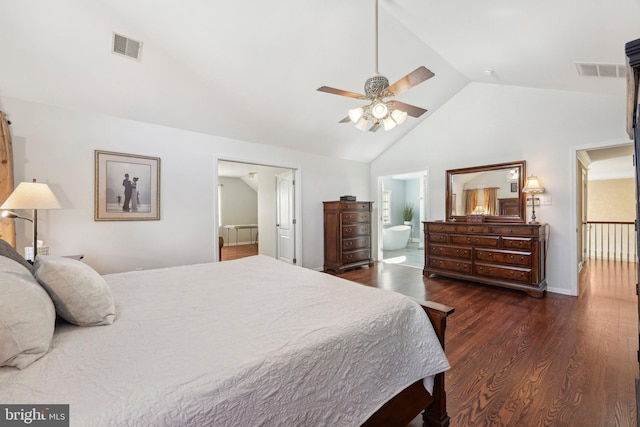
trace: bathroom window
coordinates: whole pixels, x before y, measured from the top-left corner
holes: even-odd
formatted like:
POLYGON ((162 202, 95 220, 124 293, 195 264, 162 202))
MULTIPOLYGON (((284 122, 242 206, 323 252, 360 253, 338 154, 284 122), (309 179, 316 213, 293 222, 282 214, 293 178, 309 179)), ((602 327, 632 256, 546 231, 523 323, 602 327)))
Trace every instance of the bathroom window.
POLYGON ((391 191, 387 190, 383 190, 382 195, 382 224, 391 224, 391 211, 390 213, 391 205, 391 191))

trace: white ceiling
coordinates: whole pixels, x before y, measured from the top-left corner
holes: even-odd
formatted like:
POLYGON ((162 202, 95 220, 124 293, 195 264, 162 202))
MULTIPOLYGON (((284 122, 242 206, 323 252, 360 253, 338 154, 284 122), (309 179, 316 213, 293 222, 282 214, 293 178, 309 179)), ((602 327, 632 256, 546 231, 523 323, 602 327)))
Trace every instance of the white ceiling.
POLYGON ((361 93, 364 81, 374 73, 374 0, 290 0, 225 2, 208 0, 0 0, 0 110, 3 96, 104 113, 120 117, 259 143, 270 144, 368 163, 450 99, 471 81, 606 94, 625 100, 625 79, 578 77, 574 62, 625 63, 624 43, 640 37, 640 0, 539 1, 487 0, 380 0, 380 70, 392 83, 422 64, 434 72, 435 77, 399 96, 399 100, 428 109, 428 113, 388 132, 360 132, 349 124, 338 123, 359 101, 315 91, 323 85, 361 93), (143 42, 141 62, 110 54, 113 31, 143 42))

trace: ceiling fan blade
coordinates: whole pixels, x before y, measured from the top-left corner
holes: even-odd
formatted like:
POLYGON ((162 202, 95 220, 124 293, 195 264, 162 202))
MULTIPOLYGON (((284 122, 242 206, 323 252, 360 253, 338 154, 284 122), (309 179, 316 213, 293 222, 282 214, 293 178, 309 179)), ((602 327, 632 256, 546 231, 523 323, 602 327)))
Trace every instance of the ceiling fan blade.
POLYGON ((325 86, 320 87, 316 90, 318 91, 344 96, 352 98, 361 99, 366 99, 368 98, 364 95, 363 95, 356 93, 342 90, 325 86))
POLYGON ((375 124, 368 130, 371 132, 375 132, 382 126, 379 124, 375 124))
POLYGON ((387 88, 387 90, 395 95, 397 95, 433 77, 435 74, 423 66, 420 66, 415 70, 399 80, 387 88))
POLYGON ((339 123, 347 123, 351 122, 351 118, 350 120, 349 116, 346 116, 346 117, 339 121, 339 123))
POLYGON ((416 118, 420 117, 423 114, 427 112, 427 110, 420 107, 415 106, 398 101, 394 101, 393 108, 399 110, 404 111, 410 116, 416 118))

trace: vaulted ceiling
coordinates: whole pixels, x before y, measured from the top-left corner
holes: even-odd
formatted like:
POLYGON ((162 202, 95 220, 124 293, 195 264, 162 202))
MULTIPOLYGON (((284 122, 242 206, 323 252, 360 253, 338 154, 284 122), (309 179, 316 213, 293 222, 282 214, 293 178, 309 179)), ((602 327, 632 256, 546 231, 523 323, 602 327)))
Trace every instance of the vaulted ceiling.
POLYGON ((0 110, 4 96, 72 108, 78 108, 150 123, 365 162, 370 161, 428 117, 471 81, 546 89, 590 92, 618 97, 624 103, 625 79, 578 76, 575 62, 625 64, 624 43, 640 37, 640 0, 538 1, 489 0, 380 0, 379 71, 393 83, 422 64, 434 72, 435 77, 399 96, 400 101, 427 108, 429 112, 390 131, 362 132, 350 124, 338 124, 349 109, 361 105, 359 101, 315 91, 323 85, 361 93, 364 81, 374 73, 374 0, 276 0, 268 2, 256 0, 228 2, 205 0, 0 0, 0 110), (113 32, 144 42, 140 62, 111 54, 113 32))

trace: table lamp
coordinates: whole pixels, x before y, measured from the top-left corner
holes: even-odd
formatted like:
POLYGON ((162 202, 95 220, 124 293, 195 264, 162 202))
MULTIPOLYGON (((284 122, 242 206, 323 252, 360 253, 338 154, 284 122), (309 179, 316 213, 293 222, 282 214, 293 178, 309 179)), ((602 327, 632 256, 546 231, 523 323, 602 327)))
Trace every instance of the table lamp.
POLYGON ((3 217, 24 219, 33 222, 33 262, 35 262, 38 247, 37 242, 37 209, 62 209, 55 196, 47 184, 43 183, 37 183, 34 178, 32 182, 21 182, 7 199, 0 207, 0 210, 5 210, 2 214, 3 217), (33 216, 30 218, 19 215, 12 211, 22 209, 33 209, 33 216))
MULTIPOLYGON (((544 192, 544 188, 537 177, 532 175, 527 178, 525 186, 522 190, 523 193, 528 193, 535 194, 544 192)), ((532 206, 532 216, 531 220, 528 224, 539 224, 536 220, 535 211, 535 196, 531 196, 532 206)))

